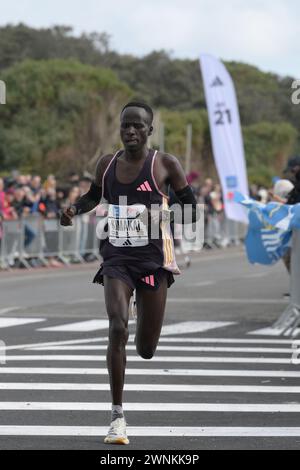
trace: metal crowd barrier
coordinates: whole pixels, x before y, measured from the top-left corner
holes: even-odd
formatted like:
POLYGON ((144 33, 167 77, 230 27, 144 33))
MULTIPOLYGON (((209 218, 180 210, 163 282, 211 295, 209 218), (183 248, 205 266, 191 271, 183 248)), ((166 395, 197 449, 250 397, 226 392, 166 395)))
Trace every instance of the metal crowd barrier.
POLYGON ((94 214, 86 215, 80 217, 76 217, 73 221, 73 226, 69 227, 64 227, 60 225, 59 220, 55 219, 45 219, 39 215, 25 218, 15 221, 2 221, 2 234, 0 242, 0 268, 4 269, 8 269, 18 261, 22 265, 27 268, 31 267, 29 260, 33 258, 39 260, 42 265, 48 265, 48 258, 56 257, 67 265, 73 262, 84 262, 84 256, 90 254, 100 260, 99 249, 99 241, 96 235, 96 226, 99 220, 94 214))
POLYGON ((208 216, 206 225, 205 230, 205 243, 211 246, 216 244, 221 247, 226 247, 232 245, 236 246, 240 245, 241 241, 245 239, 248 228, 248 225, 231 220, 226 218, 225 214, 214 214, 208 216))
POLYGON ((294 336, 297 331, 296 331, 300 325, 300 230, 294 230, 293 233, 291 255, 290 291, 290 302, 288 306, 273 326, 274 330, 278 330, 278 333, 283 335, 294 336))
MULTIPOLYGON (((57 258, 66 265, 75 262, 85 262, 85 256, 90 254, 100 260, 99 249, 99 242, 96 232, 96 227, 99 221, 106 222, 105 217, 98 208, 96 213, 82 215, 73 219, 73 225, 69 227, 61 226, 58 219, 45 219, 39 215, 27 217, 16 221, 2 221, 2 237, 0 241, 0 268, 7 269, 14 265, 16 261, 27 268, 31 267, 29 260, 36 259, 43 265, 47 265, 49 258, 57 258)), ((182 253, 198 252, 203 248, 203 243, 212 240, 221 241, 220 246, 224 247, 234 244, 238 245, 245 234, 246 226, 223 218, 219 224, 214 220, 208 223, 208 230, 201 229, 205 234, 202 239, 182 236, 181 249, 182 253)))

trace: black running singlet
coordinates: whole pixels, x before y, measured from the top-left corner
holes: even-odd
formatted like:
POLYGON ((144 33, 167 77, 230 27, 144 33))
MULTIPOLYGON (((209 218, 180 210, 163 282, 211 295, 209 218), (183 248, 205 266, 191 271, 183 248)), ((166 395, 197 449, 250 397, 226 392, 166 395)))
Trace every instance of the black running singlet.
POLYGON ((150 225, 148 229, 137 217, 142 213, 155 205, 167 210, 169 197, 160 191, 154 177, 154 164, 157 152, 151 149, 138 176, 133 182, 126 184, 119 182, 116 177, 117 160, 123 151, 117 152, 106 169, 102 181, 102 196, 108 205, 108 224, 106 228, 109 236, 100 242, 100 253, 103 259, 103 266, 129 265, 141 263, 163 268, 175 274, 180 274, 175 258, 174 243, 169 221, 160 222, 158 237, 151 238, 150 225), (124 202, 119 200, 123 197, 124 202))

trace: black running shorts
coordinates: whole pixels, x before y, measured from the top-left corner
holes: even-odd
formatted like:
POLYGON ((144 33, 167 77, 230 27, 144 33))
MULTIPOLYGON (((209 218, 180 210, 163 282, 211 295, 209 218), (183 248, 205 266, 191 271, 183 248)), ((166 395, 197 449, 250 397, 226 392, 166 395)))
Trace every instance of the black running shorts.
POLYGON ((155 291, 158 289, 164 277, 167 278, 168 289, 174 282, 174 278, 172 273, 160 267, 154 271, 149 271, 141 270, 139 266, 125 265, 115 266, 108 266, 102 265, 94 278, 93 283, 96 283, 104 285, 104 275, 114 279, 119 279, 129 285, 132 289, 141 288, 155 291))

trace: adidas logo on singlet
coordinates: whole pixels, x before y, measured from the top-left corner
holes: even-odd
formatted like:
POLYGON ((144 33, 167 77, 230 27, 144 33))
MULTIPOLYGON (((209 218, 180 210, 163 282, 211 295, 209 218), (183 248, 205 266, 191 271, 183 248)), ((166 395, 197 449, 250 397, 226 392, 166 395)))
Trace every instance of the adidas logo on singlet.
POLYGON ((132 246, 132 243, 128 240, 126 240, 123 244, 123 246, 132 246))
POLYGON ((138 190, 136 191, 143 192, 152 192, 152 189, 148 181, 146 181, 136 189, 138 190))

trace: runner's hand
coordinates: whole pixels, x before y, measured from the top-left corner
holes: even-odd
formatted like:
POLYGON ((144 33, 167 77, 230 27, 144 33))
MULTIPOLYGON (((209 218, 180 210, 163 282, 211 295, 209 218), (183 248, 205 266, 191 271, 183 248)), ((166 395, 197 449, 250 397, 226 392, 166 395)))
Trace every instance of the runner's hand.
POLYGON ((72 219, 76 214, 76 208, 73 206, 71 206, 64 210, 63 209, 60 219, 60 224, 63 226, 72 226, 73 224, 72 219))

